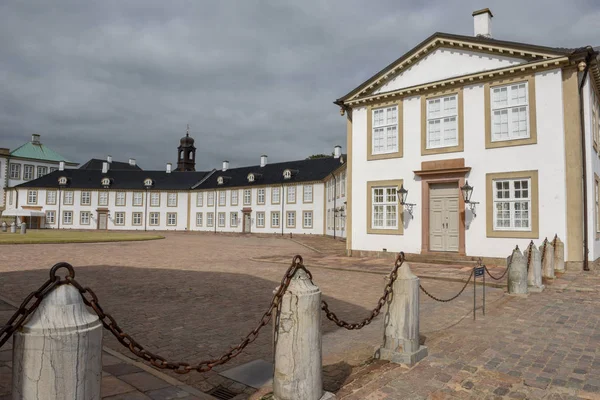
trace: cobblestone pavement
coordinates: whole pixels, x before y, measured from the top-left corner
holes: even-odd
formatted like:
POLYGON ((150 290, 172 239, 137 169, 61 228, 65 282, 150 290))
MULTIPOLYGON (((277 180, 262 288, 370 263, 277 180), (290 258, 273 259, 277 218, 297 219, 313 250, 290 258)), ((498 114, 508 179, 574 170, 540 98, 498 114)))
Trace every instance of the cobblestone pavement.
MULTIPOLYGON (((1 295, 15 302, 19 302, 46 279, 49 267, 57 261, 70 261, 75 267, 78 281, 94 289, 104 309, 112 314, 124 329, 150 350, 173 360, 193 362, 219 356, 231 346, 237 344, 258 322, 270 301, 273 292, 288 265, 251 261, 249 259, 275 254, 287 254, 290 262, 294 254, 302 254, 308 262, 319 254, 286 238, 204 234, 167 233, 164 241, 62 245, 5 245, 0 247, 0 279, 1 295)), ((383 275, 330 270, 314 268, 313 273, 315 282, 323 290, 323 297, 341 318, 356 321, 367 316, 382 293, 384 282, 383 275)), ((338 388, 355 366, 362 364, 372 355, 374 346, 381 342, 381 318, 377 318, 370 326, 358 332, 341 330, 328 321, 323 321, 326 382, 330 387, 338 388)), ((258 358, 270 361, 272 357, 271 328, 267 326, 257 340, 230 363, 206 374, 170 375, 205 393, 221 385, 237 393, 251 394, 254 390, 224 378, 217 373, 258 358)), ((468 316, 473 304, 472 291, 470 287, 459 299, 442 307, 422 295, 422 331, 426 335, 441 331, 468 316)), ((461 283, 429 280, 423 284, 438 296, 449 296, 460 290, 461 283)), ((105 345, 126 355, 131 355, 105 332, 105 345)), ((489 305, 505 296, 502 289, 488 288, 489 305)), ((393 264, 388 260, 387 271, 391 270, 393 264)))

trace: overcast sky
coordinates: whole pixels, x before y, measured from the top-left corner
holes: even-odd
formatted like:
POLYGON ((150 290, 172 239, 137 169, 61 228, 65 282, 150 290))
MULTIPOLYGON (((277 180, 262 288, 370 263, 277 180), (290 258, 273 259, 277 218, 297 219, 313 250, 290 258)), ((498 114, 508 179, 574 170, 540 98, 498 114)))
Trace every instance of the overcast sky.
POLYGON ((473 35, 472 10, 488 7, 494 12, 493 37, 552 46, 600 45, 600 0, 491 1, 307 0, 226 1, 102 0, 1 0, 0 11, 0 147, 14 148, 29 140, 32 133, 41 133, 43 142, 72 161, 82 162, 111 154, 116 161, 134 157, 144 169, 162 169, 167 161, 176 163, 176 148, 189 122, 191 135, 196 139, 198 170, 219 167, 223 159, 229 159, 232 167, 257 164, 262 153, 268 154, 270 162, 305 158, 314 153, 329 153, 337 143, 345 147, 345 120, 332 102, 358 85, 435 31, 473 35))

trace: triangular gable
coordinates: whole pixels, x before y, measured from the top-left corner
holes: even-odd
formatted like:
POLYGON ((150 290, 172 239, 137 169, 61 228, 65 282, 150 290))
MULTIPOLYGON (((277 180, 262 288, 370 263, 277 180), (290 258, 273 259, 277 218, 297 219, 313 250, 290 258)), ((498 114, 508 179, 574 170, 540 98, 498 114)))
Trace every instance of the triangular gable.
POLYGON ((428 38, 346 95, 334 102, 340 105, 347 101, 374 93, 391 80, 410 68, 424 58, 440 48, 456 49, 462 51, 489 54, 510 59, 519 59, 525 62, 548 59, 567 55, 571 53, 572 49, 555 48, 512 42, 503 41, 482 37, 471 37, 437 32, 428 38))

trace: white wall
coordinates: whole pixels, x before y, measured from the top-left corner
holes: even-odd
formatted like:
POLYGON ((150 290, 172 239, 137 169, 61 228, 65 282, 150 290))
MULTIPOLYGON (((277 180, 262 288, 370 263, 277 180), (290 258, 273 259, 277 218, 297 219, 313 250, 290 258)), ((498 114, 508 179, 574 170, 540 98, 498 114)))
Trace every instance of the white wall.
MULTIPOLYGON (((586 133, 587 175, 587 183, 588 209, 587 213, 588 217, 588 238, 589 252, 588 257, 591 262, 600 257, 600 239, 596 239, 596 218, 595 201, 596 197, 595 190, 595 178, 594 174, 600 176, 600 154, 595 150, 593 144, 594 142, 592 120, 592 114, 593 100, 592 96, 593 86, 590 81, 593 77, 589 75, 583 91, 584 99, 584 124, 586 133)), ((596 97, 600 99, 600 95, 596 97)))
POLYGON ((406 70, 401 73, 373 93, 381 93, 396 90, 426 83, 488 70, 505 67, 522 63, 523 60, 516 58, 503 57, 495 55, 490 55, 464 50, 445 48, 440 48, 435 50, 406 70))
POLYGON ((346 195, 348 183, 346 172, 346 168, 343 169, 335 174, 336 179, 335 180, 330 176, 325 180, 324 189, 325 190, 326 206, 325 216, 326 220, 326 234, 329 236, 334 236, 337 238, 346 238, 346 216, 347 214, 346 195), (333 185, 337 183, 338 187, 337 190, 332 189, 330 194, 328 191, 328 186, 329 184, 333 185), (343 207, 344 211, 340 213, 334 213, 334 209, 343 207), (333 219, 333 218, 335 218, 335 224, 333 219))
MULTIPOLYGON (((419 96, 404 98, 404 158, 367 162, 366 107, 353 109, 353 123, 352 146, 353 150, 352 189, 352 249, 379 251, 386 247, 387 251, 421 253, 422 204, 420 179, 412 172, 421 169, 421 162, 459 158, 465 158, 465 165, 472 168, 466 177, 474 189, 472 200, 480 202, 476 211, 477 217, 472 220, 465 233, 466 255, 480 255, 505 258, 517 244, 524 249, 531 239, 497 238, 486 238, 486 173, 508 172, 526 170, 539 170, 539 227, 540 237, 534 240, 538 246, 546 235, 551 239, 555 233, 564 238, 566 229, 566 212, 563 119, 561 70, 554 70, 536 74, 537 144, 485 150, 484 93, 483 85, 466 86, 464 90, 464 152, 421 156, 421 105, 419 96), (413 219, 405 212, 404 235, 367 234, 367 200, 366 181, 403 179, 405 188, 409 191, 408 202, 415 203, 413 219)), ((467 211, 467 221, 471 215, 467 211)))

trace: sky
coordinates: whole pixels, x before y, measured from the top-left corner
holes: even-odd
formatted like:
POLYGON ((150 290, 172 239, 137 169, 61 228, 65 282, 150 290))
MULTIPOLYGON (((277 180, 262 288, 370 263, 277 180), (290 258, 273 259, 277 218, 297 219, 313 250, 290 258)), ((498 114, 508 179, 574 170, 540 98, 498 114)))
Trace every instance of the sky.
POLYGON ((70 160, 82 163, 91 158, 104 158, 109 154, 121 162, 134 157, 143 169, 163 169, 167 162, 176 163, 177 147, 188 123, 197 148, 196 170, 219 168, 222 160, 229 160, 231 167, 259 164, 260 154, 267 154, 270 162, 303 159, 314 153, 331 153, 336 144, 346 148, 346 121, 332 101, 342 96, 436 31, 473 35, 472 11, 487 7, 493 11, 493 38, 551 46, 575 47, 600 44, 600 0, 489 1, 311 0, 195 0, 191 1, 137 0, 4 0, 0 2, 0 147, 15 148, 29 140, 33 133, 41 134, 41 141, 70 160))

